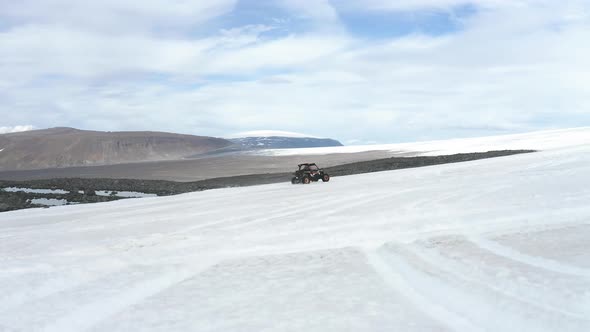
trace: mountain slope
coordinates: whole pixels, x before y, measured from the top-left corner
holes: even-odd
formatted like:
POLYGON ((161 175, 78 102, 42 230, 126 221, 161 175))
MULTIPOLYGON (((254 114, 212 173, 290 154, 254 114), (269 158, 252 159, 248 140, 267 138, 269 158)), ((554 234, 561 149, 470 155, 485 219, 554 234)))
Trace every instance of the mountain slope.
POLYGON ((229 141, 217 138, 175 134, 158 132, 107 132, 87 131, 68 128, 53 128, 50 129, 0 135, 0 170, 18 170, 76 166, 103 165, 148 161, 180 159, 187 156, 210 152, 219 149, 233 145, 229 141))
MULTIPOLYGON (((297 186, 282 184, 222 189, 169 197, 139 199, 102 204, 19 211, 0 214, 2 268, 0 274, 0 330, 95 331, 183 331, 261 331, 589 331, 590 321, 587 315, 590 303, 590 252, 586 249, 590 234, 590 144, 573 144, 569 147, 496 159, 334 178, 331 182, 297 186)), ((541 140, 526 147, 536 149, 547 142, 541 140)))

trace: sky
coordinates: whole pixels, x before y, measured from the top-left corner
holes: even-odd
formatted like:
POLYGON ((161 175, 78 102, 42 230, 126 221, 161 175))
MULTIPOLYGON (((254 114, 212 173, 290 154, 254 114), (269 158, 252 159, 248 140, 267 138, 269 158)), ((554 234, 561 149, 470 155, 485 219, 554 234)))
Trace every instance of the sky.
POLYGON ((283 130, 339 139, 346 144, 389 143, 457 137, 481 136, 590 125, 590 2, 586 0, 558 1, 550 0, 366 0, 362 1, 342 0, 112 0, 92 1, 66 0, 0 0, 0 132, 61 126, 98 130, 153 130, 222 137, 251 130, 283 130))

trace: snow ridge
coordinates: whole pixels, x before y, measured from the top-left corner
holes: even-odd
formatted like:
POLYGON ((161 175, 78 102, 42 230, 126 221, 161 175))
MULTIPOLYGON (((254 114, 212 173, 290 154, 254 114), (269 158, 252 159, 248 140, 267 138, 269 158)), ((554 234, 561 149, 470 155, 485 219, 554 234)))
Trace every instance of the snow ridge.
MULTIPOLYGON (((389 286, 396 290, 402 291, 404 296, 412 302, 417 307, 426 312, 444 326, 448 326, 453 331, 463 331, 467 332, 474 331, 485 331, 470 322, 466 320, 462 316, 452 312, 437 304, 430 299, 423 296, 416 289, 411 280, 405 280, 403 276, 393 270, 390 265, 385 262, 380 256, 379 252, 373 251, 366 252, 367 260, 370 265, 383 279, 389 286)), ((403 263, 399 262, 395 266, 397 269, 402 268, 406 268, 403 263)))

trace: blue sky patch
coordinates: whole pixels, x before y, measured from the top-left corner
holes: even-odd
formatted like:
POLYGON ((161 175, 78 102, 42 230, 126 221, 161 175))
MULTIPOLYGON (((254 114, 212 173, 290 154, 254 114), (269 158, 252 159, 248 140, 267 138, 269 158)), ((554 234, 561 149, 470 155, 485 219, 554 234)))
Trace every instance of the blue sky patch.
POLYGON ((423 34, 427 35, 438 36, 456 32, 462 29, 462 21, 477 13, 477 8, 473 5, 462 5, 445 10, 425 10, 408 12, 406 11, 369 11, 359 12, 357 11, 339 12, 340 18, 350 33, 367 38, 374 39, 398 37, 410 34, 423 34))

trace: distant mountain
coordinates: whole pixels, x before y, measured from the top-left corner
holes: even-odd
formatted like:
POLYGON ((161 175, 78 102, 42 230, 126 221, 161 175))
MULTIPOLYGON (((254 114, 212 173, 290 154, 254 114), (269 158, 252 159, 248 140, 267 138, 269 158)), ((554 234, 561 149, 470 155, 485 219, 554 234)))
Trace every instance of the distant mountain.
POLYGON ((190 156, 208 153, 231 146, 233 143, 227 140, 218 138, 158 132, 104 132, 79 130, 71 128, 52 128, 50 129, 38 130, 0 135, 0 170, 19 170, 79 166, 104 165, 150 161, 175 160, 190 156))
POLYGON ((280 149, 299 148, 324 147, 343 146, 340 142, 336 140, 328 138, 320 138, 298 133, 279 131, 254 131, 235 135, 229 140, 235 143, 241 145, 243 149, 249 150, 256 149, 280 149))

